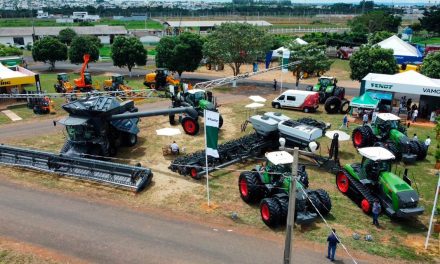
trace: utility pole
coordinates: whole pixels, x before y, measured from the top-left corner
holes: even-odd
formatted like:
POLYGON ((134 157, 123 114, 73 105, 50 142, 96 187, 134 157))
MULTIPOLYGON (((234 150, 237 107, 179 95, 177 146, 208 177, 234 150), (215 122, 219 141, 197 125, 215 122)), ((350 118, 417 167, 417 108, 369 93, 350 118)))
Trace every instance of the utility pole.
POLYGON ((298 160, 299 150, 297 146, 293 150, 293 159, 291 176, 290 181, 289 195, 288 212, 287 218, 286 233, 284 253, 284 257, 283 264, 292 264, 293 262, 291 256, 293 240, 294 214, 295 215, 296 191, 296 185, 298 166, 298 160))

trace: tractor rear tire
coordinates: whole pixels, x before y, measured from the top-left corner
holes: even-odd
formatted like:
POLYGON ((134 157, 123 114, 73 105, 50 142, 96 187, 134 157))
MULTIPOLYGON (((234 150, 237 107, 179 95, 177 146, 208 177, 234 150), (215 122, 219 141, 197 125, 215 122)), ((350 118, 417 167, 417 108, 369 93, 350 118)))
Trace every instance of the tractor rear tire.
POLYGON ((417 160, 424 160, 426 158, 427 154, 427 150, 424 144, 423 144, 419 141, 414 141, 417 143, 419 150, 419 152, 417 154, 417 160))
POLYGON ((390 142, 384 147, 387 149, 395 156, 395 160, 396 162, 400 162, 402 158, 402 154, 398 148, 395 143, 391 142, 390 142))
POLYGON ((221 128, 223 124, 223 119, 222 115, 219 114, 219 128, 221 128))
POLYGON ((282 225, 286 224, 288 212, 288 205, 289 201, 287 196, 285 197, 277 197, 275 198, 277 201, 280 207, 281 212, 280 217, 280 224, 282 225))
POLYGON ((341 105, 340 112, 342 114, 347 114, 350 110, 351 109, 350 105, 350 101, 346 100, 343 100, 341 105))
POLYGON ((329 195, 325 190, 321 189, 317 189, 315 192, 317 195, 321 203, 320 213, 324 216, 327 216, 332 208, 331 199, 329 195))
POLYGON ((419 146, 418 141, 411 140, 410 143, 410 152, 413 154, 417 155, 417 161, 419 158, 419 154, 420 150, 419 146))
POLYGON ((353 146, 356 148, 360 148, 369 146, 373 145, 373 133, 370 127, 366 126, 362 126, 355 128, 352 133, 352 138, 353 146))
POLYGON ((275 198, 266 198, 261 201, 260 206, 260 214, 263 221, 268 227, 273 228, 277 227, 280 223, 281 213, 281 209, 279 204, 275 198))
POLYGON ((192 135, 196 135, 199 131, 199 126, 198 121, 188 116, 182 119, 182 126, 186 134, 192 135))
POLYGON ((345 97, 345 88, 341 87, 335 87, 334 96, 335 96, 341 99, 342 101, 345 97))
POLYGON ((169 114, 169 121, 170 125, 175 125, 176 123, 175 119, 175 115, 173 114, 169 114))
POLYGON ((307 191, 308 198, 307 201, 307 205, 308 211, 316 213, 318 213, 317 211, 321 212, 321 210, 322 206, 318 196, 315 191, 307 191))
POLYGON ((325 102, 324 108, 328 114, 335 114, 339 112, 341 108, 342 101, 338 97, 334 96, 330 96, 325 102))
POLYGON ((263 192, 262 188, 262 184, 257 174, 257 172, 242 172, 239 177, 238 185, 239 189, 240 195, 243 201, 249 204, 252 204, 260 201, 263 197, 264 192, 263 192))

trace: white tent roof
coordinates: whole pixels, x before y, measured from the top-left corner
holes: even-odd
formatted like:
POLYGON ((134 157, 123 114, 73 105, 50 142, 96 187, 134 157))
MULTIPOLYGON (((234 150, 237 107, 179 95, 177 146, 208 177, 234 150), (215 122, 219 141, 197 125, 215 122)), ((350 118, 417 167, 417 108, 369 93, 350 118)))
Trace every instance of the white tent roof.
POLYGON ((373 82, 382 82, 399 84, 419 86, 439 88, 440 86, 440 79, 432 79, 422 74, 412 70, 411 70, 400 73, 394 74, 395 75, 382 74, 370 73, 362 79, 362 80, 373 82))
POLYGON ((14 78, 19 77, 26 77, 29 76, 25 74, 18 71, 14 71, 6 67, 2 64, 0 62, 0 79, 14 78))
POLYGON ((394 55, 405 56, 411 56, 420 57, 421 55, 415 47, 402 40, 398 37, 395 35, 376 44, 383 48, 387 49, 391 49, 394 51, 394 55))
POLYGON ((272 55, 272 57, 282 57, 284 51, 287 51, 288 49, 284 47, 281 47, 275 50, 273 50, 272 55))
POLYGON ((297 44, 304 45, 308 44, 309 43, 300 38, 297 38, 293 41, 297 43, 297 44))

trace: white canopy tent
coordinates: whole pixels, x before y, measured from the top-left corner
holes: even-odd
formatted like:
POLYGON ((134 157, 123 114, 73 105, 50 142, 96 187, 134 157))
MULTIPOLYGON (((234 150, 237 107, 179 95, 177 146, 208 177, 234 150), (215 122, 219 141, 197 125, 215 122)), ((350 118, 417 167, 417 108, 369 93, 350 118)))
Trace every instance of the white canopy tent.
POLYGON ((381 47, 387 49, 391 49, 394 51, 394 55, 396 59, 399 64, 406 63, 421 63, 423 59, 423 56, 419 50, 415 47, 404 41, 395 35, 394 35, 376 44, 381 47))
POLYGON ((297 38, 293 41, 296 42, 298 44, 302 45, 306 45, 309 43, 307 42, 302 39, 298 37, 299 38, 297 38))
POLYGON ((279 58, 277 57, 281 58, 283 54, 283 52, 288 51, 288 49, 284 47, 281 47, 277 49, 272 51, 272 58, 279 58))

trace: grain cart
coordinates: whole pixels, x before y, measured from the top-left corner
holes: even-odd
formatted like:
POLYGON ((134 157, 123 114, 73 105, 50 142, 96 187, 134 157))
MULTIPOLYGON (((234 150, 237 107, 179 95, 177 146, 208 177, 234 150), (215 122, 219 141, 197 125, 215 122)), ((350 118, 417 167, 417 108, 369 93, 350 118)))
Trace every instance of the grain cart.
MULTIPOLYGON (((191 90, 178 92, 172 94, 171 99, 172 103, 171 108, 192 107, 196 112, 197 110, 198 116, 204 117, 204 110, 206 110, 218 112, 218 106, 216 102, 216 98, 212 96, 212 92, 199 89, 193 89, 191 90)), ((199 128, 187 123, 186 130, 191 131, 189 134, 194 135, 198 133, 199 128)), ((169 121, 171 125, 176 125, 175 114, 169 114, 169 121)), ((223 123, 223 119, 220 114, 219 124, 219 128, 221 128, 223 123)), ((183 125, 181 116, 178 121, 183 125)))
MULTIPOLYGON (((239 191, 242 200, 249 204, 260 203, 260 212, 263 222, 268 226, 274 228, 286 222, 289 198, 289 192, 291 177, 291 167, 294 157, 285 151, 276 151, 265 154, 266 160, 264 165, 256 166, 251 172, 242 172, 239 177, 238 183, 239 191)), ((318 220, 318 215, 315 208, 310 202, 307 196, 309 196, 312 202, 323 216, 328 215, 332 207, 331 200, 327 192, 322 189, 312 190, 308 189, 308 176, 304 166, 300 166, 298 172, 299 180, 297 184, 296 199, 295 222, 298 224, 308 224, 318 220), (305 190, 306 194, 301 190, 305 190)))
POLYGON ((346 164, 336 175, 336 184, 339 191, 348 196, 367 214, 371 213, 373 203, 376 199, 379 200, 384 212, 391 217, 406 218, 424 213, 424 208, 418 206, 419 198, 418 194, 411 186, 411 182, 407 176, 407 169, 402 179, 391 172, 391 161, 396 157, 388 150, 381 147, 367 147, 357 149, 363 158, 361 163, 346 164))
POLYGON ((198 126, 197 119, 197 114, 193 108, 187 108, 183 107, 174 109, 168 109, 139 112, 132 100, 123 101, 111 96, 91 96, 84 99, 80 99, 66 104, 62 106, 64 110, 68 112, 69 116, 60 120, 59 123, 65 125, 68 138, 60 152, 72 156, 79 156, 83 154, 91 156, 106 157, 115 155, 119 147, 124 146, 131 147, 137 143, 137 136, 139 129, 137 125, 140 117, 144 117, 162 115, 167 115, 171 113, 185 113, 186 115, 182 121, 184 131, 186 122, 191 122, 198 126))
POLYGON ((349 110, 349 101, 345 100, 345 88, 337 86, 337 78, 323 76, 318 79, 318 83, 316 85, 307 87, 307 90, 314 91, 319 93, 319 100, 321 104, 325 104, 324 107, 327 113, 331 114, 340 113, 346 114, 349 110))
POLYGON ((397 116, 390 113, 379 113, 374 122, 370 125, 361 126, 354 129, 352 135, 352 139, 354 147, 359 148, 375 145, 385 147, 393 153, 397 161, 403 160, 404 162, 409 163, 413 162, 416 160, 421 160, 426 159, 427 151, 423 143, 417 140, 413 140, 407 137, 406 132, 406 127, 400 123, 400 118, 397 116))

